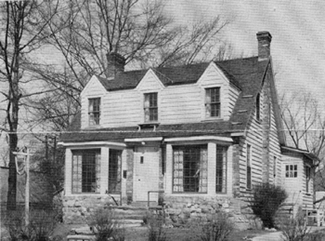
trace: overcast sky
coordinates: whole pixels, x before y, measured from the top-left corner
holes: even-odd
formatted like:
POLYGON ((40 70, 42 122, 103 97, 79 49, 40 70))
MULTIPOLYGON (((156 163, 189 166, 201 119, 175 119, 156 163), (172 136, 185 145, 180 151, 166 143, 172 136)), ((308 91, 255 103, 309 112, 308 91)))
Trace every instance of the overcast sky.
POLYGON ((296 1, 274 0, 270 1, 264 0, 260 1, 256 0, 173 0, 168 0, 167 8, 170 12, 176 21, 182 21, 187 22, 202 19, 208 20, 214 16, 220 15, 225 19, 230 20, 231 24, 227 26, 224 32, 225 36, 234 46, 239 53, 243 51, 247 55, 257 54, 257 48, 256 33, 259 31, 269 31, 273 37, 271 45, 271 52, 275 68, 277 73, 276 78, 279 93, 290 90, 306 90, 313 93, 322 102, 325 91, 325 21, 324 17, 325 9, 325 1, 296 1))

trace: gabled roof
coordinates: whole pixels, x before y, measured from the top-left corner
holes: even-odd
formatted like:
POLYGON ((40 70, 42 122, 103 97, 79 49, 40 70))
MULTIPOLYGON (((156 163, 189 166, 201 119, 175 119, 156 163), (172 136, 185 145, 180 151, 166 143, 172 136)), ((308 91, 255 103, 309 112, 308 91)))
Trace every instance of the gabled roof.
MULTIPOLYGON (((108 140, 123 140, 124 138, 141 137, 153 137, 160 136, 167 137, 214 134, 230 136, 234 132, 242 132, 246 130, 252 111, 254 112, 256 95, 260 91, 267 71, 270 71, 268 67, 271 64, 269 60, 263 61, 258 61, 258 57, 250 57, 246 58, 215 62, 217 66, 224 74, 228 78, 230 82, 241 90, 233 111, 229 121, 224 121, 188 123, 169 125, 161 125, 157 127, 155 131, 138 130, 138 126, 118 128, 92 129, 84 130, 80 132, 80 115, 76 116, 73 126, 66 133, 61 136, 61 140, 65 142, 91 141, 108 140), (75 132, 79 132, 77 136, 75 132)), ((160 68, 153 69, 157 76, 165 86, 171 85, 196 83, 210 63, 202 63, 183 66, 160 68)), ((117 75, 114 79, 108 80, 98 77, 106 89, 110 91, 135 88, 147 71, 147 70, 125 72, 117 75)))
POLYGON ((283 154, 287 153, 288 151, 289 153, 291 152, 300 154, 304 156, 310 160, 313 161, 314 165, 316 165, 321 161, 317 156, 310 152, 309 151, 297 148, 285 146, 281 146, 281 150, 283 154))
MULTIPOLYGON (((179 66, 170 67, 152 68, 157 76, 165 86, 171 85, 196 83, 208 66, 210 64, 206 62, 207 63, 202 63, 179 66)), ((115 78, 109 79, 98 76, 97 77, 107 91, 112 91, 126 89, 132 89, 136 87, 147 72, 148 68, 144 70, 127 71, 122 73, 118 73, 115 78)), ((243 75, 246 70, 247 65, 255 65, 251 63, 256 61, 257 57, 251 57, 253 58, 242 59, 238 59, 216 62, 216 64, 230 81, 231 83, 240 88, 239 82, 234 76, 234 74, 239 75, 243 75)))

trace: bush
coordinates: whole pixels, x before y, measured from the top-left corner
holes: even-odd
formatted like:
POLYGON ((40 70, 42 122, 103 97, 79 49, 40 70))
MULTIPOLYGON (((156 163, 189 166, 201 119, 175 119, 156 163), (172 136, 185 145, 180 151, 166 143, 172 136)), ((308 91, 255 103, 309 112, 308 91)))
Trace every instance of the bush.
POLYGON ((307 227, 308 221, 304 213, 300 207, 297 213, 294 217, 283 216, 277 220, 278 226, 281 230, 283 234, 284 238, 285 241, 321 241, 324 234, 315 232, 316 233, 311 233, 311 228, 307 227))
POLYGON ((148 227, 148 241, 165 241, 167 240, 166 233, 164 229, 164 226, 165 220, 163 216, 164 215, 160 215, 148 214, 144 220, 146 220, 148 227))
POLYGON ((32 241, 45 241, 49 240, 56 226, 56 222, 54 218, 54 213, 50 212, 34 210, 30 212, 29 225, 25 226, 24 211, 10 211, 7 216, 5 222, 5 226, 7 229, 9 234, 10 240, 15 241, 25 240, 32 241))
POLYGON ((303 241, 308 233, 309 230, 307 226, 307 220, 302 210, 300 208, 297 213, 295 217, 283 216, 277 220, 277 224, 283 233, 284 237, 286 241, 303 241))
POLYGON ((267 183, 265 183, 255 187, 253 191, 253 196, 251 202, 251 207, 254 214, 262 220, 264 227, 271 228, 275 228, 275 216, 278 210, 287 197, 285 190, 280 187, 267 183))
POLYGON ((209 221, 205 223, 200 225, 201 229, 199 235, 200 240, 203 241, 226 241, 228 237, 233 230, 234 225, 233 224, 229 219, 229 215, 225 213, 220 211, 212 217, 209 221))
POLYGON ((121 241, 125 240, 125 236, 124 229, 121 228, 119 223, 115 220, 116 216, 114 211, 110 209, 100 208, 96 210, 95 210, 93 214, 88 218, 88 223, 93 229, 97 241, 106 241, 110 238, 115 241, 121 241))

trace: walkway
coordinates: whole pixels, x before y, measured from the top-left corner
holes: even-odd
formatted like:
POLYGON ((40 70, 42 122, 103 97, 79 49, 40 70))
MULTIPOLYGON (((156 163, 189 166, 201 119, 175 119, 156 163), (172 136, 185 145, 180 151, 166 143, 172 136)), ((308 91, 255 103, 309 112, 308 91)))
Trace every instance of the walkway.
POLYGON ((282 237, 282 232, 278 231, 276 232, 272 232, 264 234, 263 235, 252 238, 252 241, 279 241, 283 240, 282 237))
MULTIPOLYGON (((284 240, 283 237, 283 235, 281 231, 275 231, 277 232, 272 232, 268 233, 252 238, 252 241, 279 241, 284 240)), ((313 232, 324 229, 324 227, 318 227, 312 226, 310 231, 313 232)))

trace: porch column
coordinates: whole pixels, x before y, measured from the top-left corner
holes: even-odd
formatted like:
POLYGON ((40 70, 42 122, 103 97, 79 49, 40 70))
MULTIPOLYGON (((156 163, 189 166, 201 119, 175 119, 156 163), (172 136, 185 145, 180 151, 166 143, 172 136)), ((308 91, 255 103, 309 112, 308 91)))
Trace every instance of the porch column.
POLYGON ((215 189, 216 191, 216 144, 214 143, 208 143, 208 166, 207 164, 208 170, 208 194, 211 195, 215 194, 216 193, 215 189))
POLYGON ((65 195, 71 195, 72 183, 72 154, 71 149, 67 148, 66 147, 65 154, 65 189, 65 195))
POLYGON ((232 196, 233 192, 233 147, 231 144, 228 148, 227 153, 227 178, 226 187, 226 191, 228 195, 232 196))
POLYGON ((171 194, 172 192, 172 187, 173 169, 173 155, 172 146, 171 144, 167 144, 166 147, 166 162, 165 179, 165 193, 167 194, 171 194))
POLYGON ((100 175, 100 194, 105 194, 108 189, 108 178, 109 158, 109 148, 107 147, 101 147, 101 161, 100 166, 101 170, 100 175))

